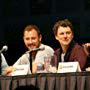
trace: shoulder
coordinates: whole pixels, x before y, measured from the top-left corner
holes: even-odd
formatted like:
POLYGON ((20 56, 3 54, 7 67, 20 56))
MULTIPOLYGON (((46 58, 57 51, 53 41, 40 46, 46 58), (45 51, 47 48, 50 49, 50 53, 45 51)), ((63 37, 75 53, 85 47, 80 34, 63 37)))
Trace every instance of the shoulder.
POLYGON ((73 49, 76 50, 83 50, 84 51, 83 47, 77 43, 75 44, 73 49))
POLYGON ((49 50, 53 52, 54 52, 54 50, 51 46, 43 44, 42 43, 40 47, 44 47, 45 50, 49 50))
POLYGON ((14 64, 15 67, 15 65, 24 64, 28 64, 29 62, 29 53, 25 53, 20 57, 19 58, 14 64))
POLYGON ((44 47, 44 50, 38 52, 40 53, 53 55, 54 53, 54 49, 51 47, 47 45, 42 44, 41 43, 40 48, 43 47, 44 47))
POLYGON ((29 54, 27 50, 24 54, 23 53, 19 59, 26 58, 30 57, 29 56, 29 54))
POLYGON ((86 54, 83 47, 77 43, 76 43, 72 50, 72 52, 79 54, 82 54, 82 52, 85 56, 86 54))
POLYGON ((56 55, 60 53, 60 48, 59 48, 55 50, 54 54, 56 55))

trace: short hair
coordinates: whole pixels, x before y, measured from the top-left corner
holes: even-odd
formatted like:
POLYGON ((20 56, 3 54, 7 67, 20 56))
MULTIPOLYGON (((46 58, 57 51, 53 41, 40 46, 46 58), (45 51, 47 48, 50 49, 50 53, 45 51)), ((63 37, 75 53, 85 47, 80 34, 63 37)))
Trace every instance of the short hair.
POLYGON ((60 20, 56 22, 53 28, 54 35, 55 35, 56 37, 59 26, 65 27, 69 26, 73 33, 73 28, 72 23, 67 19, 63 19, 65 20, 60 20))
POLYGON ((35 29, 38 34, 39 37, 41 33, 40 32, 39 28, 35 25, 29 25, 27 26, 26 26, 23 32, 23 34, 24 36, 24 32, 27 31, 32 31, 30 30, 35 29))

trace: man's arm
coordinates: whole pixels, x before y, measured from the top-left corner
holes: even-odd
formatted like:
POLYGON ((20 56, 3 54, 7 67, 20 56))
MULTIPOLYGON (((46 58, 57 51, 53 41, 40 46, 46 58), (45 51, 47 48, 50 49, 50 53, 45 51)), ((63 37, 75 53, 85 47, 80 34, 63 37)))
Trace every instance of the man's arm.
POLYGON ((90 54, 90 43, 85 43, 84 45, 83 43, 84 50, 88 57, 90 54))

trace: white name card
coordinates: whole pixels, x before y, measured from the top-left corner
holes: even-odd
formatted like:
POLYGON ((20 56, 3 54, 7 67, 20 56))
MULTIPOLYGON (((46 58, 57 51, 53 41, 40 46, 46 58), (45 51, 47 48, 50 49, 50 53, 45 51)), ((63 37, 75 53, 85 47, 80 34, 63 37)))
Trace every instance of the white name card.
POLYGON ((76 71, 80 72, 81 70, 78 62, 60 62, 58 66, 57 74, 58 73, 63 73, 74 72, 78 72, 76 71))
POLYGON ((23 75, 27 75, 27 74, 29 70, 29 65, 25 64, 27 65, 17 65, 13 66, 14 69, 12 73, 11 74, 12 76, 23 75))

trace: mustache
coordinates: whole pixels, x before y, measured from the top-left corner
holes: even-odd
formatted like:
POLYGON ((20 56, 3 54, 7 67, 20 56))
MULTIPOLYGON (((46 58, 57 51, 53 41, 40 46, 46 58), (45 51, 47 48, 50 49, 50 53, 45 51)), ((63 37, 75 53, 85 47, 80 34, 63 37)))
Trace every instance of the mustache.
POLYGON ((26 45, 29 47, 37 45, 33 43, 31 44, 26 45))
POLYGON ((36 47, 36 44, 29 44, 28 43, 27 48, 32 49, 34 48, 32 47, 36 47))

